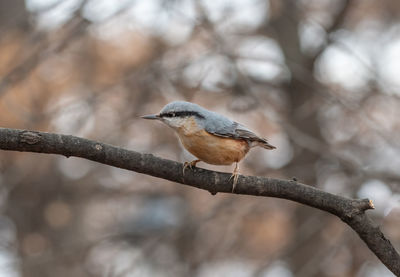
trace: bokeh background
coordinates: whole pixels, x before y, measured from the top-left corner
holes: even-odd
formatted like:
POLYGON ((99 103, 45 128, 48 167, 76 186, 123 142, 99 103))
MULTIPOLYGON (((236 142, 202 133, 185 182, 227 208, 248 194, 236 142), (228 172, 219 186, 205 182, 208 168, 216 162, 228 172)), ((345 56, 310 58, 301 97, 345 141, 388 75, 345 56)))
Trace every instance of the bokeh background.
MULTIPOLYGON (((140 115, 157 112, 167 103, 174 100, 191 101, 228 116, 268 138, 277 150, 253 149, 241 165, 241 173, 289 179, 293 178, 332 193, 357 198, 369 197, 375 202, 376 210, 368 212, 399 251, 400 241, 400 1, 388 0, 118 0, 0 0, 0 126, 72 134, 183 162, 192 158, 180 145, 172 130, 161 124, 140 119, 140 115)), ((80 159, 28 153, 0 152, 0 277, 92 276, 117 277, 133 276, 256 277, 394 277, 378 260, 351 229, 332 215, 285 200, 221 194, 214 196, 207 192, 80 159)), ((233 167, 217 167, 199 163, 200 167, 229 172, 233 167)))

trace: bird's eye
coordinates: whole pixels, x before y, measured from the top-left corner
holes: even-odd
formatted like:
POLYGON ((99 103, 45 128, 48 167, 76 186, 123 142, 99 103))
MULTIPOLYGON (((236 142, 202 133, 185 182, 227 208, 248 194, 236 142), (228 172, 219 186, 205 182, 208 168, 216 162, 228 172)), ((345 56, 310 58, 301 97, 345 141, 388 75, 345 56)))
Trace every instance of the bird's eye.
POLYGON ((174 117, 177 115, 175 113, 171 113, 171 116, 174 117))

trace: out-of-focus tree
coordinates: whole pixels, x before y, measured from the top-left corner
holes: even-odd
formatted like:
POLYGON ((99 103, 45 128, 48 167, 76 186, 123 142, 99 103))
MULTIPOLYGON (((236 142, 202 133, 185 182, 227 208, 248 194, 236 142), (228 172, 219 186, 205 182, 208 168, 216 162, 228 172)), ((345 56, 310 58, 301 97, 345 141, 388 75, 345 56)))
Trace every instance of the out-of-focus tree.
MULTIPOLYGON (((164 104, 177 99, 195 102, 226 115, 256 130, 278 148, 273 151, 252 151, 240 167, 243 174, 297 179, 326 191, 354 198, 370 197, 377 207, 372 216, 396 248, 400 250, 400 172, 400 107, 398 74, 400 66, 400 2, 387 0, 380 1, 342 0, 327 1, 255 0, 216 1, 174 0, 122 1, 92 0, 30 0, 22 1, 0 0, 0 123, 2 127, 40 130, 78 135, 179 161, 192 159, 166 127, 142 121, 137 115, 158 111, 164 104)), ((229 195, 216 196, 149 177, 77 159, 4 152, 0 155, 0 239, 0 276, 260 276, 264 277, 317 276, 393 276, 350 229, 333 216, 288 201, 229 195)), ((231 171, 231 167, 216 167, 199 163, 200 167, 231 171)))

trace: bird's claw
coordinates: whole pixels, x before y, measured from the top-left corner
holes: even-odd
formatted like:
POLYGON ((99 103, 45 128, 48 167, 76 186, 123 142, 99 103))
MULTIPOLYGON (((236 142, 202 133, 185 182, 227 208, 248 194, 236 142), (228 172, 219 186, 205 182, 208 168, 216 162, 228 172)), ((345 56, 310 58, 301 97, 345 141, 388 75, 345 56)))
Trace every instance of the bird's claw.
POLYGON ((188 166, 191 170, 192 168, 191 162, 184 162, 183 171, 183 175, 185 174, 185 170, 188 166))
POLYGON ((236 162, 235 167, 232 174, 229 179, 230 181, 233 177, 232 193, 234 193, 236 187, 237 181, 238 183, 239 175, 240 175, 239 172, 238 162, 236 162))
POLYGON ((237 181, 238 183, 239 175, 241 175, 237 172, 233 172, 229 179, 230 181, 233 177, 233 181, 232 192, 233 193, 236 187, 237 181))
POLYGON ((183 170, 183 174, 184 176, 185 170, 188 166, 190 169, 194 169, 192 168, 197 166, 195 165, 201 160, 194 160, 190 162, 184 162, 183 170))

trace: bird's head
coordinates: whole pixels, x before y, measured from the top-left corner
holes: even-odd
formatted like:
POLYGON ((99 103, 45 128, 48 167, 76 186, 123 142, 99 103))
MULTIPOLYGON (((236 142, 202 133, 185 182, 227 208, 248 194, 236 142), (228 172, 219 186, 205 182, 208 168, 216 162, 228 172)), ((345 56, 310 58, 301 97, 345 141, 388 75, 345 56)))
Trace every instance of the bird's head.
POLYGON ((174 129, 178 129, 184 127, 188 124, 189 118, 193 118, 199 126, 203 125, 206 115, 206 110, 198 105, 189 102, 181 101, 175 101, 166 105, 158 114, 148 115, 142 116, 143 119, 159 120, 166 124, 174 129))

